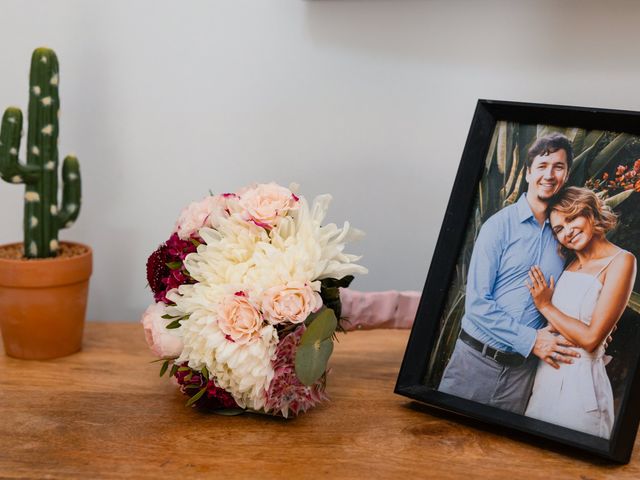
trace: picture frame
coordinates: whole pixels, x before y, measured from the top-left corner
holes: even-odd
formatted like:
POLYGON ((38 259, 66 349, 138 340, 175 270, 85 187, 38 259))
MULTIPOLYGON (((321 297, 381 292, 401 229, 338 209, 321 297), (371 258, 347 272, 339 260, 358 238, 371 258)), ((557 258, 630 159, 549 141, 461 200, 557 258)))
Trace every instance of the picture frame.
MULTIPOLYGON (((627 463, 630 458, 640 420, 640 354, 630 348, 618 347, 625 362, 616 384, 616 415, 609 439, 439 391, 433 379, 442 374, 443 364, 439 356, 446 335, 449 345, 456 341, 460 327, 445 333, 450 317, 444 317, 445 309, 452 313, 454 283, 466 274, 460 256, 470 248, 472 216, 476 217, 480 195, 487 195, 487 178, 499 128, 508 133, 509 126, 536 128, 538 134, 542 128, 575 130, 584 144, 584 139, 597 137, 596 133, 601 132, 612 142, 624 143, 617 135, 624 134, 628 142, 622 147, 635 152, 636 137, 640 137, 640 112, 488 100, 479 100, 476 108, 429 269, 422 295, 395 387, 395 393, 443 410, 526 434, 590 453, 618 463, 627 463)), ((621 342, 640 339, 640 312, 638 281, 636 277, 634 291, 619 323, 626 331, 614 333, 610 348, 621 342)), ((520 129, 520 145, 508 142, 506 152, 520 159, 526 152, 525 137, 520 129)), ((640 208, 640 193, 633 192, 624 198, 631 198, 640 208)), ((585 162, 579 164, 577 155, 573 164, 587 173, 585 162)), ((515 169, 513 157, 504 170, 515 169)), ((605 166, 598 164, 600 174, 612 165, 605 166)), ((456 308, 465 303, 457 297, 456 308)), ((590 178, 586 184, 593 186, 594 179, 590 178)), ((614 158, 623 150, 619 150, 610 158, 614 158)))

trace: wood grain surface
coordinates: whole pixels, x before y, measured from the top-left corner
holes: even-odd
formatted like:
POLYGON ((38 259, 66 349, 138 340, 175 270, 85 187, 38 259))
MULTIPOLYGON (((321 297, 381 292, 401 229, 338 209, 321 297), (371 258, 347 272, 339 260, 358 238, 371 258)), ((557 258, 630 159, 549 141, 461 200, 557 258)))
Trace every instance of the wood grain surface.
POLYGON ((559 446, 430 409, 392 393, 409 331, 390 330, 358 331, 341 335, 331 362, 328 392, 333 400, 294 420, 285 420, 256 415, 229 417, 201 413, 184 405, 185 399, 169 379, 158 377, 159 365, 149 363, 153 358, 146 347, 141 327, 137 323, 88 323, 82 353, 52 361, 19 361, 0 354, 0 478, 215 478, 419 478, 452 478, 640 479, 640 450, 638 441, 630 465, 617 466, 559 446))

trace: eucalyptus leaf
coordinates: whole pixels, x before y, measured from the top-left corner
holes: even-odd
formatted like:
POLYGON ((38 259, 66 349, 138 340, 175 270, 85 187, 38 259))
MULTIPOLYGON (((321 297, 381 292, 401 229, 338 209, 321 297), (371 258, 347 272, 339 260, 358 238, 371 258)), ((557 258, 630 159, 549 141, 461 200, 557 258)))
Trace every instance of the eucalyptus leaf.
POLYGON ((308 325, 307 329, 302 336, 300 342, 301 345, 306 344, 310 344, 330 338, 336 329, 337 325, 337 320, 333 310, 326 308, 320 312, 316 318, 308 325))
POLYGON ((194 404, 196 402, 203 396, 207 389, 207 387, 206 386, 201 389, 193 396, 186 402, 186 406, 190 406, 194 404))
POLYGON ((304 322, 307 327, 324 311, 327 307, 323 305, 318 311, 310 313, 304 322))
POLYGON ((295 370, 297 378, 305 385, 310 386, 323 375, 326 370, 328 361, 333 350, 333 341, 329 338, 324 340, 317 340, 313 343, 299 345, 296 353, 295 364, 295 370))

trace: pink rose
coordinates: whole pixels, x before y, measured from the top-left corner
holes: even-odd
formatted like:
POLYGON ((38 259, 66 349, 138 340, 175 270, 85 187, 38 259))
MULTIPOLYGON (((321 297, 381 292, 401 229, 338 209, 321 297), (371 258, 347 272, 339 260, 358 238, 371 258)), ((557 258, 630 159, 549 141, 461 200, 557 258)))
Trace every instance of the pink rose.
POLYGON ((240 207, 244 209, 247 219, 253 221, 257 224, 265 228, 271 228, 275 226, 279 218, 287 214, 288 211, 297 208, 298 199, 289 189, 272 182, 268 184, 259 184, 243 190, 239 193, 240 198, 239 203, 240 207))
POLYGON ((218 322, 219 327, 226 336, 232 341, 244 344, 260 336, 260 332, 263 324, 263 320, 259 312, 250 302, 243 292, 238 292, 233 295, 225 297, 221 305, 218 322))
POLYGON ((163 358, 180 356, 183 348, 183 344, 181 339, 171 334, 170 330, 165 327, 172 321, 161 318, 166 312, 166 306, 162 301, 149 306, 143 314, 141 320, 144 329, 146 341, 153 352, 159 357, 163 358))
POLYGON ((268 322, 274 325, 286 322, 290 322, 295 324, 302 323, 311 313, 316 311, 321 308, 323 303, 320 295, 316 292, 307 284, 293 281, 285 285, 273 287, 265 291, 262 296, 262 300, 261 304, 264 315, 268 322))
POLYGON ((216 226, 218 218, 230 215, 229 206, 235 200, 236 196, 232 194, 221 195, 209 196, 197 202, 193 202, 186 207, 181 213, 174 228, 174 232, 177 233, 180 239, 185 240, 189 239, 191 235, 198 232, 200 228, 216 226))

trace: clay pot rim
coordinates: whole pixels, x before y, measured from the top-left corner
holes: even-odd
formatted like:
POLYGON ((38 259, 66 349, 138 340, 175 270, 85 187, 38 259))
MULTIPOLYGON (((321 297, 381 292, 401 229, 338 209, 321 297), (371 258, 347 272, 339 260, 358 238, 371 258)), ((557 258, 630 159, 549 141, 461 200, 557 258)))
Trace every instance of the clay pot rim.
MULTIPOLYGON (((37 259, 28 259, 24 257, 17 259, 0 258, 0 263, 20 265, 21 264, 32 264, 45 265, 48 263, 55 263, 76 262, 81 259, 91 256, 93 252, 92 248, 88 245, 77 242, 69 241, 60 241, 60 244, 64 244, 74 246, 79 246, 85 248, 86 252, 75 256, 62 258, 56 257, 37 259)), ((12 243, 4 244, 0 245, 0 249, 7 247, 12 247, 18 245, 23 245, 23 242, 14 242, 12 243)))

